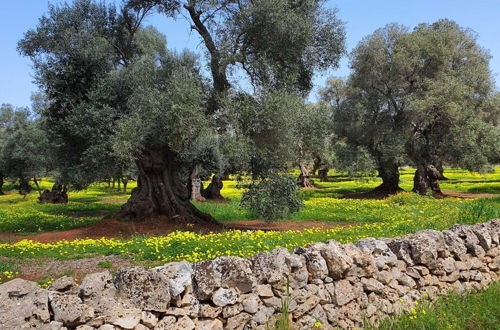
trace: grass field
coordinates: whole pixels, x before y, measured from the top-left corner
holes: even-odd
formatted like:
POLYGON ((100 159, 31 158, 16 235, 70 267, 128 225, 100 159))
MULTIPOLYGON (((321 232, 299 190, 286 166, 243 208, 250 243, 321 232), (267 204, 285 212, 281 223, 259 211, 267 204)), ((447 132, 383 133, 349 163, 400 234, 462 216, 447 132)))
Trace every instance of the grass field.
MULTIPOLYGON (((0 196, 0 235, 15 235, 19 242, 2 242, 0 237, 0 283, 18 277, 36 280, 41 287, 46 287, 57 277, 68 275, 78 279, 87 273, 108 269, 112 271, 122 265, 138 265, 153 266, 176 260, 198 261, 224 255, 246 257, 278 247, 294 248, 308 243, 333 239, 343 242, 353 242, 365 237, 389 237, 398 236, 424 229, 445 229, 456 223, 472 224, 500 217, 500 166, 493 173, 482 175, 460 170, 447 170, 445 174, 450 179, 441 183, 442 190, 469 197, 436 199, 407 192, 383 199, 348 199, 343 194, 369 191, 380 183, 379 178, 367 177, 354 180, 339 173, 331 172, 330 182, 316 182, 316 189, 300 190, 305 207, 286 221, 326 223, 331 227, 281 231, 258 231, 235 230, 206 234, 187 230, 170 232, 160 236, 147 236, 139 234, 130 238, 113 237, 56 241, 48 243, 23 239, 23 235, 66 230, 91 226, 114 216, 130 193, 117 192, 102 184, 91 185, 88 190, 69 193, 70 202, 65 205, 37 204, 38 192, 33 192, 24 198, 16 193, 9 184, 5 186, 7 195, 0 196)), ((500 284, 496 283, 485 291, 461 296, 453 294, 443 297, 433 304, 422 301, 406 314, 386 320, 381 324, 380 329, 500 329, 500 312, 499 308, 500 284)), ((254 219, 251 214, 239 206, 242 191, 236 188, 236 181, 225 181, 222 193, 228 203, 207 202, 195 204, 198 208, 213 215, 219 221, 225 223, 254 219)), ((412 186, 413 170, 403 170, 401 178, 401 187, 409 192, 412 186)), ((41 187, 48 188, 53 184, 45 179, 41 187)))
MULTIPOLYGON (((437 222, 441 218, 457 218, 463 207, 472 201, 467 200, 451 199, 440 200, 416 196, 412 194, 399 199, 383 200, 351 199, 343 198, 342 193, 368 191, 380 184, 380 179, 369 177, 353 180, 339 173, 331 172, 331 182, 316 182, 317 189, 301 191, 305 207, 290 218, 295 221, 306 221, 311 220, 344 223, 367 223, 384 222, 396 220, 419 221, 427 218, 437 222)), ((70 229, 89 225, 113 214, 119 210, 122 201, 128 199, 128 193, 119 193, 110 189, 104 184, 96 184, 83 191, 69 193, 70 203, 63 205, 37 204, 37 192, 33 192, 24 198, 13 191, 11 185, 5 184, 5 190, 8 194, 0 197, 0 231, 27 233, 70 229)), ((463 170, 450 169, 445 172, 449 180, 441 182, 441 189, 472 193, 500 194, 500 167, 497 167, 494 173, 484 175, 471 173, 463 170)), ((212 215, 219 221, 223 222, 253 219, 252 215, 238 206, 242 191, 236 188, 236 181, 225 181, 222 194, 231 203, 220 203, 208 202, 196 205, 199 209, 212 215)), ((401 187, 406 190, 411 190, 414 170, 402 170, 401 187)), ((44 180, 41 187, 50 187, 52 183, 44 180)), ((133 183, 129 185, 129 190, 134 187, 133 183)), ((493 204, 498 206, 498 200, 493 204)))
MULTIPOLYGON (((238 230, 207 234, 190 231, 178 231, 150 237, 139 235, 128 239, 116 238, 65 240, 49 243, 41 243, 34 240, 22 240, 16 243, 0 242, 0 282, 24 274, 20 270, 22 265, 31 263, 35 260, 67 260, 97 256, 119 256, 136 263, 155 264, 178 260, 199 261, 220 255, 249 256, 278 247, 294 248, 312 242, 335 239, 341 242, 355 241, 364 237, 389 237, 398 236, 424 229, 445 229, 456 223, 477 223, 500 216, 500 167, 495 172, 485 175, 473 174, 460 170, 447 170, 446 175, 451 179, 442 183, 442 189, 472 193, 478 193, 481 198, 452 198, 436 199, 407 192, 383 199, 352 199, 343 197, 344 193, 369 191, 380 183, 379 179, 370 177, 353 180, 338 173, 332 173, 330 182, 316 182, 316 189, 304 190, 300 192, 306 206, 287 220, 297 222, 313 221, 337 225, 328 229, 309 228, 305 230, 271 231, 244 231, 238 230)), ((69 193, 70 202, 65 205, 37 204, 37 192, 33 192, 25 198, 17 194, 10 186, 6 185, 7 196, 0 196, 0 232, 14 232, 20 239, 24 234, 55 231, 87 226, 113 216, 128 197, 128 193, 119 193, 103 184, 95 184, 85 191, 69 193)), ((223 223, 252 219, 251 214, 239 207, 241 192, 234 181, 225 181, 222 193, 229 203, 205 202, 196 206, 202 210, 209 213, 223 223)), ((413 170, 405 170, 402 174, 401 187, 410 190, 413 170)), ((50 187, 52 182, 42 181, 43 187, 50 187)))

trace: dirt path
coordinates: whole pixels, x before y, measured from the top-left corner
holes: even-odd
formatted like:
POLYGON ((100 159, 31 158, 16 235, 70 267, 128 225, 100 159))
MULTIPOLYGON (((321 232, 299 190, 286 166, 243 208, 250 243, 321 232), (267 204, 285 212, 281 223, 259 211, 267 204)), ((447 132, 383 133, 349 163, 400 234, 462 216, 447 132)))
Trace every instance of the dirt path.
POLYGON ((355 224, 340 224, 331 222, 311 221, 282 221, 270 223, 257 220, 226 222, 223 228, 209 228, 196 225, 189 225, 169 222, 163 219, 159 219, 145 222, 126 222, 111 218, 86 227, 56 232, 46 232, 38 234, 28 235, 18 235, 14 233, 0 233, 0 242, 16 242, 24 239, 36 241, 44 243, 55 242, 63 240, 71 241, 77 239, 92 238, 96 239, 104 237, 109 238, 126 238, 139 235, 150 236, 162 236, 177 230, 188 230, 201 233, 216 232, 223 230, 259 230, 268 231, 303 230, 309 228, 318 228, 327 229, 337 227, 351 226, 355 224))

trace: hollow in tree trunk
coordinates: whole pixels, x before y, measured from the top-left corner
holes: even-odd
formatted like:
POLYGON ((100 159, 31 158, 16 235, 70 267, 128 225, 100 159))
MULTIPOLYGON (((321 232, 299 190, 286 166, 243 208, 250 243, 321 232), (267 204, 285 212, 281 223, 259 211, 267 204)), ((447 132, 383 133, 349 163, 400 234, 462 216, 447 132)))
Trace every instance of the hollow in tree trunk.
POLYGON ((179 175, 181 169, 181 165, 176 154, 168 150, 145 150, 136 162, 139 171, 138 186, 132 190, 131 196, 127 202, 122 207, 120 216, 134 219, 148 219, 159 216, 166 216, 168 221, 180 223, 202 223, 215 225, 219 225, 210 215, 200 212, 190 201, 190 193, 179 175))
POLYGON ((45 189, 41 194, 38 198, 38 199, 40 203, 63 204, 67 203, 68 201, 67 189, 65 185, 59 183, 55 183, 52 188, 51 190, 45 189))
POLYGON ((310 188, 314 187, 314 182, 310 179, 310 175, 307 169, 304 164, 301 163, 300 166, 301 173, 300 174, 297 181, 297 185, 300 187, 305 188, 310 188))
POLYGON ((438 170, 434 165, 422 163, 418 165, 414 177, 414 182, 413 191, 423 195, 430 191, 431 191, 433 195, 442 195, 439 185, 439 178, 440 174, 438 170))
POLYGON ((207 187, 207 188, 203 190, 202 195, 203 197, 207 199, 218 200, 224 200, 223 196, 221 194, 221 190, 223 187, 223 183, 221 178, 217 175, 213 175, 211 182, 207 187))
POLYGON ((378 170, 379 176, 382 180, 382 184, 376 187, 373 191, 375 192, 379 192, 387 194, 395 194, 399 192, 403 191, 403 189, 399 187, 399 179, 400 175, 398 166, 394 164, 384 164, 379 166, 378 170))

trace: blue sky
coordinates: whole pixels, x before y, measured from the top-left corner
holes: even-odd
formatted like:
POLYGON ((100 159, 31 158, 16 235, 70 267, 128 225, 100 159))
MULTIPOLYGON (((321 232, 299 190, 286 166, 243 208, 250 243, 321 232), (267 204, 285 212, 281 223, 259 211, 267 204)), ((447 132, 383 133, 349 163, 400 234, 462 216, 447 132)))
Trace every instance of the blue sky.
MULTIPOLYGON (((339 9, 338 15, 346 24, 348 50, 352 49, 362 38, 388 23, 396 22, 412 27, 421 22, 432 22, 441 18, 453 19, 461 25, 472 29, 479 34, 479 44, 490 51, 492 57, 490 66, 499 87, 500 61, 500 0, 400 0, 327 0, 327 7, 335 7, 339 9)), ((32 70, 30 60, 19 55, 16 50, 17 41, 22 38, 24 32, 37 25, 39 17, 47 11, 48 0, 0 0, 0 103, 10 103, 17 106, 27 106, 31 105, 30 96, 37 88, 32 82, 32 70)), ((182 19, 175 21, 160 15, 149 16, 146 24, 153 25, 166 35, 169 48, 179 50, 187 48, 202 54, 203 48, 196 33, 189 31, 189 25, 182 19)), ((348 61, 344 58, 339 69, 321 74, 315 80, 316 89, 322 85, 327 76, 347 76, 349 72, 348 61)), ((50 3, 61 3, 65 1, 54 0, 50 3)))

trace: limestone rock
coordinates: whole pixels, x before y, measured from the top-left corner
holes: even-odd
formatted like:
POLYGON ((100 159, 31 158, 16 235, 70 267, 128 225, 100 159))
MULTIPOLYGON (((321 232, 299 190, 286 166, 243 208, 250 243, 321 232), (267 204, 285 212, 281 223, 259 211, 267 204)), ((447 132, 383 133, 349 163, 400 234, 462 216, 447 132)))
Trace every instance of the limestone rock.
POLYGON ((200 330, 223 330, 223 322, 217 319, 197 319, 199 320, 195 320, 195 329, 200 330))
POLYGON ((274 283, 282 280, 288 276, 291 272, 292 264, 297 265, 300 263, 300 258, 292 257, 287 249, 281 248, 273 250, 271 253, 264 252, 258 254, 251 259, 253 266, 253 271, 257 278, 257 284, 274 283))
POLYGON ((242 305, 245 312, 252 314, 256 313, 259 307, 260 301, 260 299, 255 295, 249 295, 249 296, 245 298, 242 302, 242 305))
POLYGON ((260 284, 262 285, 256 285, 256 292, 258 296, 266 298, 274 296, 274 294, 271 285, 260 284))
POLYGON ((298 318, 311 310, 319 304, 320 300, 320 298, 316 296, 311 296, 301 304, 297 306, 297 307, 293 312, 292 314, 294 318, 298 318))
POLYGON ((271 316, 274 314, 274 308, 264 306, 260 306, 257 312, 253 315, 252 320, 256 322, 258 324, 266 324, 271 316))
POLYGON ((165 316, 154 326, 154 330, 171 330, 176 322, 178 320, 174 317, 172 316, 165 316))
POLYGON ((179 318, 175 324, 169 329, 174 330, 191 330, 195 329, 195 323, 188 316, 184 316, 180 318, 179 318))
POLYGON ((74 326, 86 322, 94 317, 94 309, 84 304, 82 300, 76 295, 64 294, 52 291, 49 291, 48 298, 49 296, 49 303, 54 315, 54 320, 61 322, 67 326, 74 326))
POLYGON ((100 297, 105 296, 113 296, 116 291, 113 283, 113 279, 111 274, 108 270, 104 272, 96 273, 86 275, 83 279, 80 286, 80 295, 85 303, 89 300, 96 300, 100 297))
POLYGON ((357 298, 361 296, 363 290, 358 287, 350 284, 350 282, 346 280, 340 280, 334 283, 334 290, 333 301, 336 305, 340 306, 344 305, 357 298))
POLYGON ((48 295, 47 291, 39 288, 35 282, 27 281, 20 279, 15 279, 0 285, 0 325, 5 329, 16 329, 37 327, 40 328, 49 324, 48 295))
POLYGON ((213 260, 213 266, 215 271, 221 274, 221 288, 235 288, 241 293, 246 293, 251 292, 256 283, 256 279, 252 270, 252 265, 251 261, 243 258, 235 257, 218 257, 213 260))
POLYGON ((336 280, 343 278, 348 269, 352 266, 353 262, 352 258, 347 255, 340 243, 332 240, 331 239, 322 251, 321 249, 321 253, 326 262, 329 273, 329 276, 336 280))
POLYGON ((163 266, 155 268, 158 270, 169 279, 170 294, 172 298, 183 293, 186 288, 187 287, 192 285, 193 268, 191 264, 185 261, 177 262, 168 263, 163 266))
POLYGON ((488 229, 490 228, 484 224, 477 224, 473 226, 472 225, 471 229, 474 234, 475 234, 479 241, 480 246, 486 251, 488 251, 492 246, 492 238, 488 229))
POLYGON ((158 317, 154 314, 150 312, 146 311, 142 311, 141 316, 141 322, 145 325, 151 328, 155 326, 158 322, 158 317))
POLYGON ((116 274, 115 283, 117 290, 117 296, 135 306, 143 310, 163 312, 167 310, 170 300, 170 280, 160 269, 149 269, 137 267, 121 267, 116 274))
POLYGON ((202 304, 200 307, 200 316, 204 318, 216 318, 221 314, 222 310, 222 308, 218 306, 215 307, 207 304, 202 304))
POLYGON ((202 261, 198 262, 194 265, 193 282, 195 295, 196 295, 198 299, 203 301, 211 298, 214 292, 221 284, 221 274, 215 270, 212 261, 202 261))
POLYGON ((138 325, 140 321, 140 317, 138 316, 126 316, 128 317, 124 317, 116 319, 113 323, 115 325, 120 327, 124 329, 133 329, 138 325))
POLYGON ((241 304, 233 304, 235 305, 230 305, 223 307, 222 312, 223 318, 227 319, 228 318, 236 315, 243 311, 243 305, 241 304))
POLYGON ((248 322, 251 320, 252 316, 247 313, 243 312, 233 317, 232 317, 227 320, 226 329, 229 330, 240 330, 244 329, 248 322))
POLYGON ((216 306, 223 307, 227 305, 235 304, 238 300, 238 295, 234 289, 228 289, 220 288, 213 294, 212 299, 213 302, 216 306))
POLYGON ((296 249, 295 253, 305 256, 307 270, 313 279, 324 279, 328 274, 328 268, 325 260, 322 256, 320 251, 317 248, 321 248, 321 246, 327 246, 324 244, 320 244, 322 245, 315 248, 310 248, 304 249, 302 248, 296 249))
POLYGON ((444 231, 443 232, 443 236, 445 240, 446 245, 447 245, 449 250, 454 257, 459 260, 464 260, 466 257, 467 249, 465 245, 463 240, 459 237, 455 231, 450 230, 446 230, 444 231))
POLYGON ((380 292, 384 289, 384 285, 380 282, 373 278, 361 278, 361 282, 363 285, 364 290, 370 292, 380 292))
POLYGON ((72 293, 76 294, 78 288, 76 283, 72 277, 68 276, 64 276, 55 280, 48 288, 49 291, 53 291, 62 292, 72 293))

